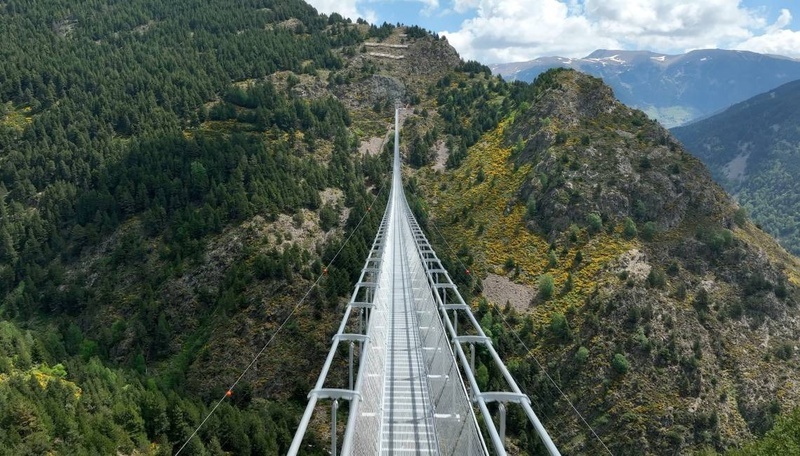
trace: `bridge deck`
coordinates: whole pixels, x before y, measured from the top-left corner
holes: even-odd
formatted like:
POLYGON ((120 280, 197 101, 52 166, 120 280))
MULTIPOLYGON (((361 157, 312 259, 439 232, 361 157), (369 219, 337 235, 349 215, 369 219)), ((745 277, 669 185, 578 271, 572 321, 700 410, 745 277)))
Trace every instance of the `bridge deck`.
POLYGON ((379 286, 375 296, 387 298, 388 336, 386 340, 385 367, 386 376, 383 391, 383 408, 381 454, 439 454, 434 430, 433 409, 430 401, 426 370, 420 340, 411 277, 411 264, 421 262, 416 253, 408 248, 413 241, 404 212, 407 208, 400 192, 394 192, 391 217, 389 226, 387 256, 383 264, 382 274, 386 274, 388 287, 379 286))

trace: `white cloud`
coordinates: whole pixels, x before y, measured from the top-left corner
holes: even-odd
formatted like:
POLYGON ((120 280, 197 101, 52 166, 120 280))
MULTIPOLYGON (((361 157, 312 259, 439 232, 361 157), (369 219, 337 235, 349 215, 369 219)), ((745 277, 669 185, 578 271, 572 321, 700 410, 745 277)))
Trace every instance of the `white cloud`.
POLYGON ((782 9, 779 17, 774 24, 767 28, 767 33, 775 32, 785 28, 790 24, 792 20, 792 16, 791 12, 787 9, 782 9))
POLYGON ((419 0, 425 7, 419 12, 425 16, 429 16, 437 12, 440 8, 439 0, 419 0))
POLYGON ((761 53, 781 55, 787 56, 795 58, 800 58, 800 32, 788 30, 779 30, 773 33, 757 36, 751 38, 737 46, 736 49, 744 50, 748 50, 761 53))
POLYGON ((489 63, 496 62, 526 60, 534 56, 558 54, 571 57, 584 55, 599 47, 616 47, 620 43, 615 39, 598 35, 586 17, 570 13, 570 6, 559 0, 538 0, 534 2, 522 0, 473 0, 478 3, 477 10, 477 17, 466 21, 461 25, 461 29, 455 32, 442 32, 464 58, 475 59, 489 63))
POLYGON ((453 9, 459 13, 463 13, 476 8, 480 5, 481 1, 479 0, 453 0, 453 5, 454 3, 453 9))
POLYGON ((738 0, 452 0, 455 11, 474 11, 477 16, 462 23, 458 31, 441 31, 464 57, 488 63, 526 60, 545 55, 556 55, 568 57, 581 57, 598 48, 646 49, 658 52, 682 52, 692 49, 712 47, 746 49, 763 52, 776 52, 800 57, 800 34, 786 29, 792 19, 790 11, 785 9, 773 24, 767 24, 764 10, 752 10, 742 7, 738 0))
POLYGON ((785 29, 792 22, 792 16, 789 10, 783 9, 778 19, 773 24, 766 28, 765 34, 753 36, 735 46, 736 49, 747 50, 763 53, 782 55, 798 58, 800 58, 800 31, 796 31, 785 29))
POLYGON ((362 17, 371 23, 377 22, 377 16, 374 11, 367 9, 361 10, 358 6, 359 0, 305 0, 320 12, 329 15, 334 12, 341 14, 344 18, 349 18, 354 21, 362 17))

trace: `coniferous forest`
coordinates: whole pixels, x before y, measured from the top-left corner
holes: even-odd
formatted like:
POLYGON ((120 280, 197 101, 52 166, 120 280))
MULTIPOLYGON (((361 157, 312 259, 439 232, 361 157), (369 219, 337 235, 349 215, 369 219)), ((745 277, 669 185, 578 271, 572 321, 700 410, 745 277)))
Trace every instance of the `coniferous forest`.
MULTIPOLYGON (((324 228, 353 231, 382 184, 386 163, 380 158, 354 156, 348 111, 332 96, 309 99, 294 96, 289 86, 277 87, 267 77, 283 71, 298 75, 341 69, 343 62, 334 49, 357 44, 379 28, 356 28, 338 16, 324 17, 302 2, 281 0, 176 2, 143 0, 120 2, 71 1, 35 2, 22 0, 0 4, 0 250, 0 454, 57 454, 174 453, 198 424, 216 390, 186 383, 191 363, 202 363, 215 327, 253 303, 255 283, 263 283, 275 295, 296 295, 338 251, 339 236, 313 250, 283 239, 284 248, 243 248, 224 260, 227 267, 188 298, 193 305, 177 309, 167 289, 186 272, 207 263, 209 240, 256 216, 268 222, 288 216, 301 225, 305 214, 326 213, 324 228), (335 205, 319 199, 324 189, 335 189, 343 195, 335 205), (343 209, 351 215, 338 227, 343 209)), ((187 450, 189 454, 229 451, 239 454, 275 454, 285 451, 297 415, 281 403, 253 399, 247 384, 235 400, 224 403, 187 450)), ((329 278, 311 298, 311 308, 326 309, 349 290, 350 273, 358 270, 380 216, 371 213, 328 271, 329 278)), ((300 407, 306 391, 297 391, 300 407)))

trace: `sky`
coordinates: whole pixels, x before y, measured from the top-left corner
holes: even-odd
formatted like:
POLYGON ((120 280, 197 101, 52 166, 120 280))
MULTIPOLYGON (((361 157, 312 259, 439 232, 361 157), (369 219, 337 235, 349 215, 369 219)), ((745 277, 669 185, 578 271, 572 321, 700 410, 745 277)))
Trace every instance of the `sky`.
POLYGON ((474 59, 486 64, 525 61, 544 56, 583 57, 598 49, 646 50, 669 54, 678 54, 695 49, 714 48, 745 50, 800 58, 800 1, 796 0, 305 0, 323 13, 337 12, 354 20, 360 17, 377 24, 385 22, 421 26, 446 37, 464 59, 474 59))

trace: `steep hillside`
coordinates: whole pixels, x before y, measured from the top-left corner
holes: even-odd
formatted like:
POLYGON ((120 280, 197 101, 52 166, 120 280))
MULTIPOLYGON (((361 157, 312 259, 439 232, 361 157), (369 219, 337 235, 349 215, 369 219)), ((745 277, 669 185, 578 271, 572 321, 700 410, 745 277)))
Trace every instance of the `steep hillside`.
MULTIPOLYGON (((413 188, 425 204, 429 230, 443 233, 452 250, 439 237, 440 249, 458 258, 480 278, 487 302, 477 308, 481 321, 511 358, 514 374, 534 396, 536 407, 565 454, 600 454, 603 450, 531 358, 543 364, 614 454, 669 454, 731 447, 766 431, 781 410, 791 410, 800 396, 794 346, 797 339, 800 263, 752 224, 737 216, 736 206, 696 158, 689 154, 658 124, 615 100, 610 88, 597 79, 572 71, 549 71, 527 90, 518 109, 471 147, 462 164, 449 171, 421 170, 413 188), (503 324, 503 319, 513 322, 529 354, 503 324), (529 300, 516 299, 528 289, 529 300)), ((530 451, 531 437, 523 435, 517 443, 530 451)), ((471 85, 466 79, 451 83, 471 85)))
POLYGON ((551 68, 563 67, 576 69, 601 78, 612 87, 617 97, 624 103, 642 110, 668 127, 674 126, 711 115, 731 105, 795 79, 800 79, 800 61, 777 56, 765 55, 742 51, 715 50, 694 50, 682 55, 667 55, 644 51, 599 50, 582 59, 571 59, 556 57, 545 57, 526 62, 493 65, 492 70, 510 80, 532 81, 540 74, 551 68))
MULTIPOLYGON (((349 291, 379 222, 389 161, 380 148, 395 101, 415 103, 428 87, 460 63, 452 47, 421 29, 351 23, 337 15, 321 16, 302 1, 191 2, 179 5, 141 0, 97 7, 96 3, 0 4, 0 36, 4 63, 0 73, 0 448, 13 454, 173 454, 290 314, 291 320, 187 449, 191 453, 284 454, 340 313, 339 302, 349 291), (358 146, 378 138, 377 146, 359 153, 358 146), (320 285, 301 300, 316 280, 320 285)), ((308 451, 317 452, 313 436, 308 451)))
POLYGON ((672 130, 674 135, 709 167, 716 180, 726 188, 764 229, 772 234, 788 249, 800 255, 800 184, 797 180, 800 170, 800 115, 797 109, 800 98, 800 82, 794 81, 735 105, 717 115, 690 125, 672 130))

